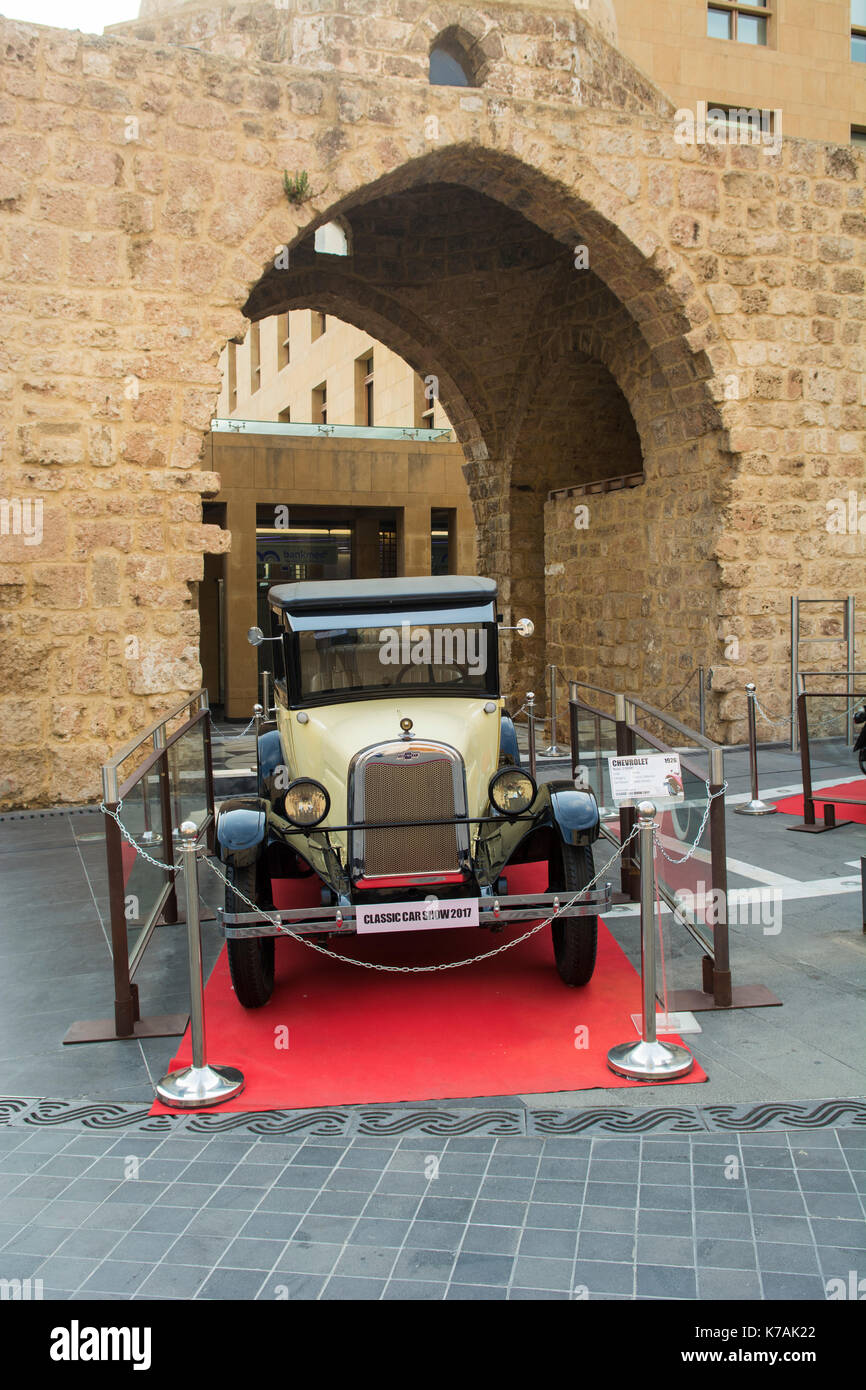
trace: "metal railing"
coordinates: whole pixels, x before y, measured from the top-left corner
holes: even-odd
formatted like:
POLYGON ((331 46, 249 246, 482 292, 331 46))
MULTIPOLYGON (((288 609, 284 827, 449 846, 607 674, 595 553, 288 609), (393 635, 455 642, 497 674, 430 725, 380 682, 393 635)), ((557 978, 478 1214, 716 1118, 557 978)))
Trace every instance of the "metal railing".
POLYGON ((845 700, 848 707, 835 717, 846 721, 846 741, 850 743, 853 717, 852 703, 861 700, 866 701, 866 690, 859 692, 851 691, 851 677, 866 678, 866 671, 847 670, 843 672, 815 671, 797 672, 798 689, 796 705, 796 715, 803 787, 804 819, 802 823, 787 828, 794 831, 818 833, 852 823, 847 821, 836 822, 835 805, 866 806, 866 795, 860 798, 834 794, 830 800, 813 793, 808 701, 818 699, 845 700), (809 675, 844 676, 849 689, 843 692, 805 691, 804 678, 809 675), (817 823, 815 807, 817 801, 823 805, 822 824, 817 823))
POLYGON ((114 1018, 74 1024, 64 1038, 67 1043, 183 1033, 187 1014, 141 1019, 138 988, 133 979, 157 925, 180 922, 175 882, 181 822, 193 820, 210 851, 214 845, 214 795, 211 718, 207 692, 202 688, 125 745, 101 767, 114 983, 114 1018), (130 772, 123 765, 133 763, 130 772))
POLYGON ((779 1002, 761 985, 732 986, 727 908, 728 903, 725 805, 724 748, 667 712, 635 696, 582 682, 570 682, 570 714, 572 775, 577 783, 586 782, 599 800, 603 837, 624 847, 620 865, 622 898, 637 902, 640 894, 640 857, 634 835, 636 807, 614 804, 610 789, 608 758, 633 756, 642 747, 664 754, 678 753, 684 784, 690 783, 690 795, 662 815, 667 827, 659 832, 661 859, 656 889, 678 923, 702 949, 702 989, 674 991, 675 1009, 728 1008, 779 1002), (663 863, 678 866, 693 858, 710 883, 700 882, 694 902, 706 902, 708 890, 713 907, 712 925, 685 910, 679 892, 683 886, 663 863), (582 697, 581 690, 613 703, 612 713, 582 697), (689 851, 681 857, 666 852, 665 845, 674 852, 679 844, 689 851), (649 728, 649 724, 660 726, 666 737, 649 728), (618 817, 619 835, 609 827, 618 817), (708 843, 700 844, 707 831, 708 843))

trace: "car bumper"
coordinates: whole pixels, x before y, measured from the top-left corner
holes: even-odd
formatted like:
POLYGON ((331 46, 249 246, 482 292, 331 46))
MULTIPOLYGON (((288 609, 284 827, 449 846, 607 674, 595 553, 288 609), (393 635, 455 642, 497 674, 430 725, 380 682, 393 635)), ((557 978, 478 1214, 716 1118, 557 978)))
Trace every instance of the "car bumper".
MULTIPOLYGON (((230 913, 219 908, 217 915, 227 939, 276 936, 284 934, 284 927, 299 935, 356 935, 355 904, 340 907, 306 908, 260 912, 230 913)), ((513 923, 538 921, 554 914, 570 898, 564 893, 529 893, 479 899, 479 927, 494 927, 513 923)), ((611 903, 611 884, 607 883, 602 887, 581 894, 568 910, 568 916, 596 916, 608 909, 611 903)), ((407 930, 426 930, 422 927, 408 927, 407 930)))

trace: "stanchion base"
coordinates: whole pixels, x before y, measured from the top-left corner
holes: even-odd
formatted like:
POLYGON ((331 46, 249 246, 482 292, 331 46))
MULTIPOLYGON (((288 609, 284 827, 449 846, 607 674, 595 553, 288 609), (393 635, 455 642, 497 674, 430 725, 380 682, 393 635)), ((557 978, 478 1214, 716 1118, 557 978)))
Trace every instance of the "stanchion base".
POLYGON ((543 758, 563 759, 570 756, 570 749, 561 748, 554 743, 538 753, 537 756, 543 758))
POLYGON ((608 1066, 615 1074, 631 1079, 651 1081, 664 1081, 685 1075, 694 1067, 694 1058, 687 1049, 675 1044, 667 1044, 659 1041, 647 1042, 642 1040, 635 1043, 620 1044, 610 1050, 607 1058, 608 1066))
POLYGON ((770 805, 759 799, 754 799, 744 805, 733 808, 736 814, 749 815, 765 815, 778 813, 778 808, 770 805))
POLYGON ((194 1108, 218 1104, 233 1098, 243 1090, 245 1079, 242 1072, 234 1067, 205 1065, 201 1068, 190 1066, 164 1076, 156 1087, 157 1098, 165 1105, 180 1108, 194 1108))

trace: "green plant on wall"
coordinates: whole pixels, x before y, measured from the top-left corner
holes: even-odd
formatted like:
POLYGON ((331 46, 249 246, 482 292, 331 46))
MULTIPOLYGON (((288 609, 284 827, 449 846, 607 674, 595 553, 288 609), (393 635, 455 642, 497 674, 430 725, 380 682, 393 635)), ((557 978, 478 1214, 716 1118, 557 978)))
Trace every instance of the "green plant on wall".
POLYGON ((303 171, 290 177, 287 170, 284 170, 283 186, 289 204, 299 205, 308 200, 310 196, 309 178, 307 172, 303 171))

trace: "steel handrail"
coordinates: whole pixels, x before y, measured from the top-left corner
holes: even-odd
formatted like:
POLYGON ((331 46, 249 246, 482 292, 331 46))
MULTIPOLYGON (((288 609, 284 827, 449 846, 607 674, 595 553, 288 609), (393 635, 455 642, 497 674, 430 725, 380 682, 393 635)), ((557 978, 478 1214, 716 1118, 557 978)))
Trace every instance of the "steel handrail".
POLYGON ((123 746, 120 751, 102 765, 103 783, 105 785, 105 774, 108 769, 116 769, 124 761, 143 743, 154 736, 156 732, 194 704, 202 711, 209 707, 208 693, 205 688, 201 688, 173 710, 156 721, 146 729, 123 746))

